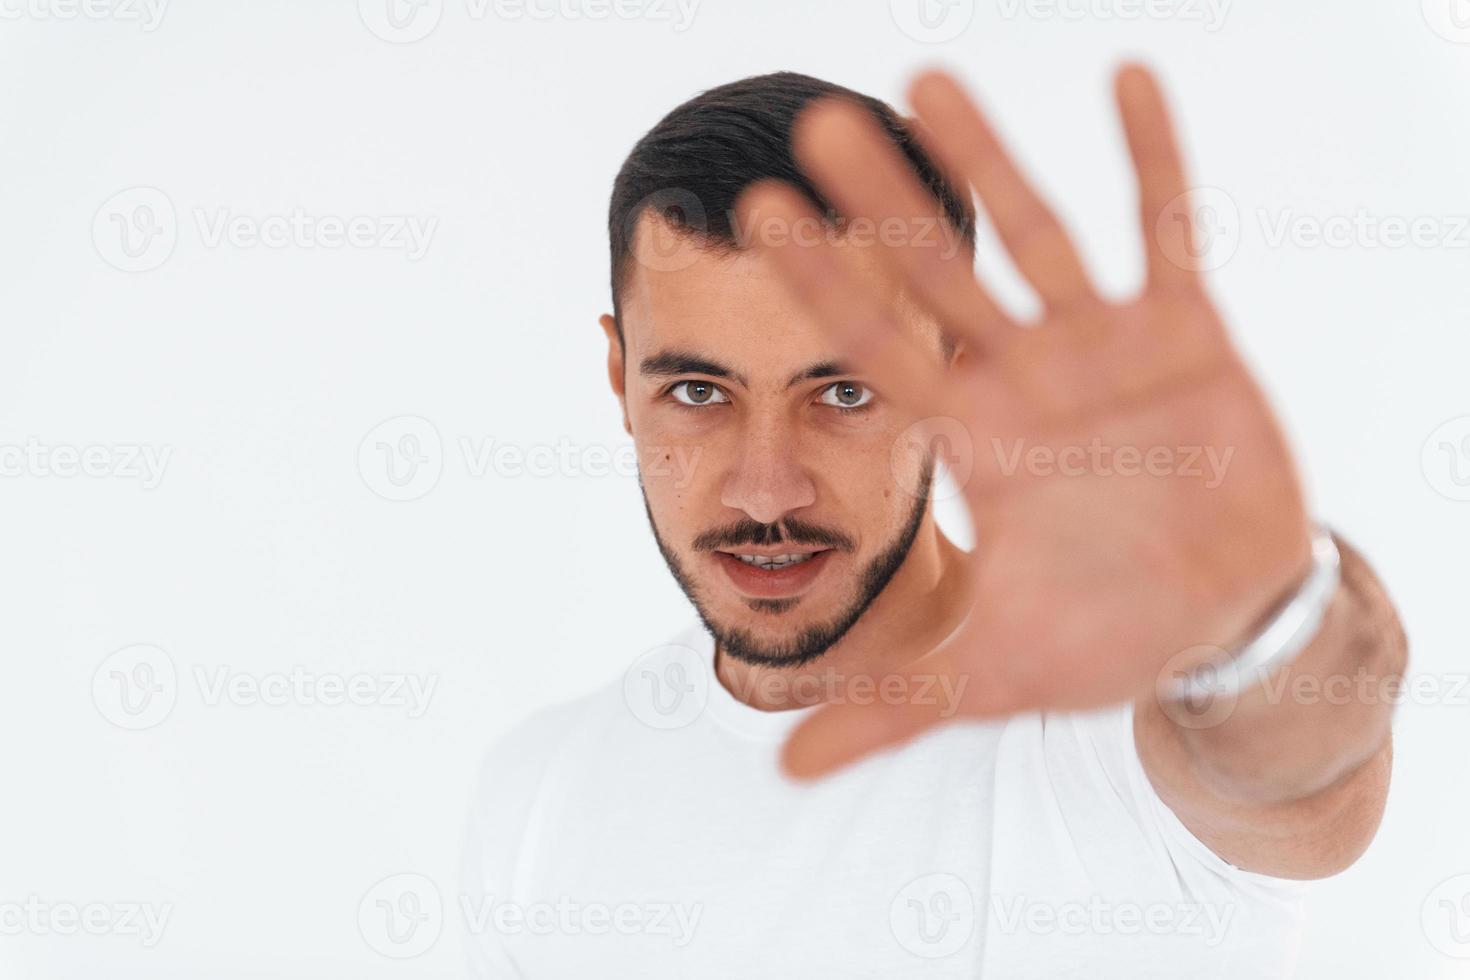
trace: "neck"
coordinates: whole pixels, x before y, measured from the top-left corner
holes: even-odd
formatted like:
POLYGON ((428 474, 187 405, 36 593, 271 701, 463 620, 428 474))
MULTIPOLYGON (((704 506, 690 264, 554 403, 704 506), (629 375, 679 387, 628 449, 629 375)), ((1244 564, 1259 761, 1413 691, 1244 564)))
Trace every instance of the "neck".
POLYGON ((738 700, 762 710, 782 710, 815 704, 839 689, 839 684, 857 677, 876 686, 885 675, 897 671, 926 654, 953 632, 969 610, 969 576, 967 555, 938 530, 931 513, 926 516, 904 562, 881 593, 846 634, 814 662, 797 667, 765 667, 732 660, 716 650, 716 674, 721 684, 738 700))

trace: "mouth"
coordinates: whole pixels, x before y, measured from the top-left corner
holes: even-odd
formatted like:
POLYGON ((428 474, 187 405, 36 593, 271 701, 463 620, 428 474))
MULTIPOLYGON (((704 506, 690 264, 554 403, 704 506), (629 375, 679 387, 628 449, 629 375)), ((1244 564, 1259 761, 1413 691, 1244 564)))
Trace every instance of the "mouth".
POLYGON ((733 586, 748 598, 777 598, 790 597, 806 591, 821 573, 832 553, 832 549, 798 550, 780 551, 751 548, 716 552, 715 557, 733 586))

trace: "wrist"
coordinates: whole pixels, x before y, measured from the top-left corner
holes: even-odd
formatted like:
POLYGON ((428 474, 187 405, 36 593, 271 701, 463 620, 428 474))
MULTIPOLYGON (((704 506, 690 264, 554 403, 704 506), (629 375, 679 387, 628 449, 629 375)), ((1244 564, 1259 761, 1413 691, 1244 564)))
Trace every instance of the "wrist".
POLYGON ((1159 678, 1157 694, 1166 703, 1194 706, 1219 703, 1221 699, 1233 700, 1243 691, 1248 690, 1292 662, 1306 648, 1321 627, 1341 580, 1341 556, 1330 532, 1320 525, 1312 531, 1309 544, 1310 559, 1306 572, 1300 576, 1296 585, 1282 596, 1278 596, 1241 641, 1228 648, 1214 648, 1210 657, 1168 672, 1159 678))

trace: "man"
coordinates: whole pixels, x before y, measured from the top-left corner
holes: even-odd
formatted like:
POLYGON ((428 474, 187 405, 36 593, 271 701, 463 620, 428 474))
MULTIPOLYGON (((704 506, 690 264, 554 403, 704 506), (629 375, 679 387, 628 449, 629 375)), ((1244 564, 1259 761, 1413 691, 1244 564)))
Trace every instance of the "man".
POLYGON ((1300 928, 1302 881, 1345 870, 1369 844, 1382 814, 1390 769, 1389 700, 1365 695, 1402 674, 1406 645, 1389 602, 1361 557, 1314 526, 1274 416, 1235 352, 1197 276, 1186 181, 1157 86, 1143 68, 1123 68, 1115 89, 1136 172, 1148 277, 1137 298, 1114 304, 1095 293, 1067 236, 1003 150, 983 115, 946 74, 922 74, 909 92, 919 118, 906 123, 881 103, 805 76, 781 73, 718 87, 677 108, 636 145, 615 181, 610 217, 614 314, 603 317, 610 381, 640 455, 641 484, 657 545, 701 619, 669 643, 609 640, 618 662, 645 652, 621 680, 589 698, 533 715, 490 754, 472 820, 465 896, 478 964, 487 976, 688 978, 945 977, 1288 977, 1300 928), (1017 324, 974 275, 971 188, 1042 306, 1036 323, 1017 324), (937 454, 959 483, 977 538, 970 553, 945 538, 929 506, 937 454))

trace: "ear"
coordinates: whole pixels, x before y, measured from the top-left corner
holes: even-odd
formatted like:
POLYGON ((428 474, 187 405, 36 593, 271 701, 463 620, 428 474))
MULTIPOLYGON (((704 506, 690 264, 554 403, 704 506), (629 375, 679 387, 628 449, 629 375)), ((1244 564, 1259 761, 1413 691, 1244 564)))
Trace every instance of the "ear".
POLYGON ((608 344, 607 368, 609 382, 614 394, 618 399, 623 419, 623 426, 628 435, 632 435, 626 404, 625 389, 625 362, 623 344, 618 335, 617 322, 611 314, 605 314, 598 318, 608 344))

